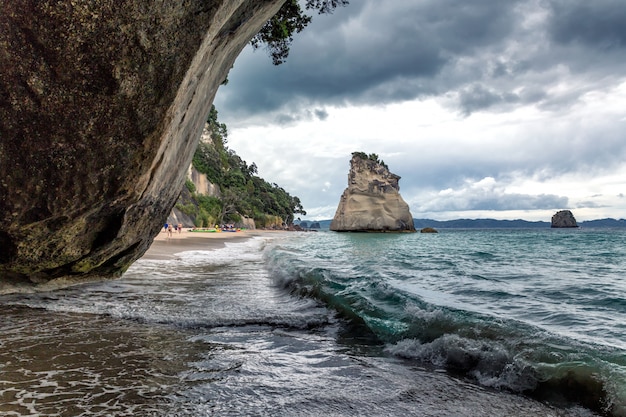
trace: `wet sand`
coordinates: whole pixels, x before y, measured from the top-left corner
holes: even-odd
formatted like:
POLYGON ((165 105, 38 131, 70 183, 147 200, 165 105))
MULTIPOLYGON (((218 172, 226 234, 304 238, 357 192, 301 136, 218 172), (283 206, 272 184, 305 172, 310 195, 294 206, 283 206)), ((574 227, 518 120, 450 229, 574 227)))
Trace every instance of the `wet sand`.
POLYGON ((177 258, 176 254, 184 251, 203 250, 210 250, 224 247, 224 242, 228 241, 233 242, 247 239, 262 232, 258 231, 218 232, 195 232, 190 229, 183 229, 180 233, 175 230, 170 238, 166 231, 161 231, 155 238, 149 250, 144 254, 143 259, 164 260, 177 258))

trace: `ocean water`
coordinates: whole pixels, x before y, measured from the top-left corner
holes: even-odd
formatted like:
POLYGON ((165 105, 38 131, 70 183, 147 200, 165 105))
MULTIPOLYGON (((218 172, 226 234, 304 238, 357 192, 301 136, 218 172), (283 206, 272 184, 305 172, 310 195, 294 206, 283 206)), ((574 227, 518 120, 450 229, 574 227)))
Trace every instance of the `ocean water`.
POLYGON ((138 260, 120 280, 76 287, 48 293, 0 296, 0 415, 35 416, 587 416, 599 415, 626 416, 626 232, 622 230, 513 230, 441 230, 439 234, 343 234, 329 232, 270 234, 228 244, 221 250, 182 252, 177 260, 138 260))

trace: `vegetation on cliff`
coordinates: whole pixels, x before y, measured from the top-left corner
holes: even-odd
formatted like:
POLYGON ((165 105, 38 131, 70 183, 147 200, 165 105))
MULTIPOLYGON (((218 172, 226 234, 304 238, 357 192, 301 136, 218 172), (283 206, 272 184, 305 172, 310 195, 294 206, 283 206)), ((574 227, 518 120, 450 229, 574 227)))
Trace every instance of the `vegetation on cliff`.
POLYGON ((358 157, 363 160, 369 160, 374 162, 388 169, 387 163, 386 165, 383 160, 380 160, 377 154, 373 153, 369 154, 369 155, 364 152, 358 151, 352 153, 352 157, 358 157))
MULTIPOLYGON (((268 51, 273 61, 274 65, 278 65, 284 62, 288 56, 290 47, 293 40, 293 35, 302 31, 311 21, 312 17, 305 14, 297 0, 287 0, 275 16, 268 21, 251 41, 252 46, 256 49, 264 45, 268 51)), ((319 14, 331 14, 335 8, 349 4, 348 0, 307 0, 305 4, 305 10, 317 10, 319 14)))
POLYGON ((220 198, 197 194, 193 182, 189 181, 177 205, 178 209, 194 218, 196 226, 208 226, 218 223, 235 223, 241 221, 241 216, 253 218, 257 227, 269 227, 275 225, 292 224, 296 214, 307 215, 298 197, 292 196, 279 185, 269 183, 257 175, 257 167, 255 163, 249 165, 227 146, 227 126, 219 122, 217 110, 212 106, 207 122, 211 141, 200 141, 194 155, 192 164, 197 171, 206 175, 208 180, 219 187, 221 196, 220 198))

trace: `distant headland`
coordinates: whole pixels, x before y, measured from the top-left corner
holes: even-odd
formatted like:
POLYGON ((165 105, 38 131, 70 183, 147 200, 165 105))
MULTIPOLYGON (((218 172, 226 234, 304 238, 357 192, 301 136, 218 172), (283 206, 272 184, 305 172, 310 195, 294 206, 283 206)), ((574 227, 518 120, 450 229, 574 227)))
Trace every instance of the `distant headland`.
MULTIPOLYGON (((418 219, 414 218, 413 220, 415 229, 421 229, 427 227, 439 229, 487 229, 491 228, 496 229, 531 228, 542 229, 551 228, 551 221, 530 221, 518 219, 514 220, 480 219, 459 219, 442 221, 429 219, 418 219)), ((603 218, 605 219, 590 220, 578 222, 579 228, 626 228, 626 219, 603 218)), ((331 220, 325 220, 305 221, 301 222, 301 227, 306 228, 314 222, 319 230, 329 229, 331 220)))

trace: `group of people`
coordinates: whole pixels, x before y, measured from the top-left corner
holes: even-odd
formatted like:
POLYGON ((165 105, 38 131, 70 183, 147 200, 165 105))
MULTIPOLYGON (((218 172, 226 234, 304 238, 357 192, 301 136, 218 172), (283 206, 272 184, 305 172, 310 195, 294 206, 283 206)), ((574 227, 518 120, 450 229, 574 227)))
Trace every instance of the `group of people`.
POLYGON ((173 232, 176 231, 179 233, 183 232, 182 231, 183 225, 180 223, 176 225, 165 223, 164 228, 167 233, 168 238, 173 236, 173 232))

